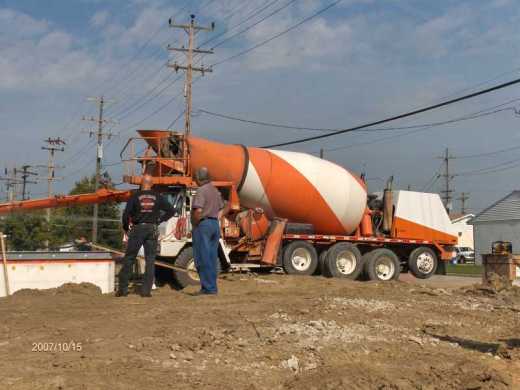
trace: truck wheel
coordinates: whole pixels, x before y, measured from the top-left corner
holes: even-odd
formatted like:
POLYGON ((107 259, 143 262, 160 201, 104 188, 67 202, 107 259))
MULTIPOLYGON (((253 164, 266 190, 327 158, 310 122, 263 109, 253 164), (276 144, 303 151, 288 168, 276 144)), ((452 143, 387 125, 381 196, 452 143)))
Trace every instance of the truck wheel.
POLYGON ((400 263, 398 257, 391 250, 384 248, 373 250, 368 256, 368 260, 366 264, 366 270, 370 280, 385 281, 394 280, 398 279, 400 272, 400 263))
POLYGON ((412 251, 409 257, 408 261, 408 265, 411 273, 417 278, 422 279, 426 279, 431 277, 436 272, 438 265, 438 260, 437 256, 433 250, 427 247, 418 247, 412 251))
POLYGON ((173 271, 173 275, 174 279, 178 284, 180 288, 184 288, 191 285, 200 285, 200 280, 196 268, 193 253, 193 248, 190 246, 185 246, 177 257, 174 265, 181 268, 187 269, 188 272, 173 271))
POLYGON ((315 272, 318 265, 318 257, 317 252, 313 245, 305 241, 293 241, 284 248, 283 261, 283 268, 287 274, 304 275, 311 275, 315 272))
POLYGON ((367 252, 362 255, 362 259, 361 261, 363 265, 363 268, 358 278, 359 281, 368 281, 370 280, 368 275, 367 266, 370 256, 372 252, 370 251, 368 252, 367 252))
POLYGON ((332 277, 332 275, 328 274, 328 271, 325 264, 327 255, 328 249, 323 249, 319 255, 318 260, 318 266, 316 272, 314 273, 318 275, 320 274, 323 276, 328 277, 332 277))
POLYGON ((363 269, 362 255, 357 247, 350 243, 335 243, 328 251, 325 263, 325 268, 327 269, 327 273, 334 277, 338 277, 352 279, 358 278, 363 269))

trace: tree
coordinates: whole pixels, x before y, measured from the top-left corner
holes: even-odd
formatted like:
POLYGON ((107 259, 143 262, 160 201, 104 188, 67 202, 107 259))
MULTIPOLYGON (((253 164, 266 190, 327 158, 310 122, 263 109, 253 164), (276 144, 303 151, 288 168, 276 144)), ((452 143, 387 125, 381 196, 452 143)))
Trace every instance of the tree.
MULTIPOLYGON (((92 225, 93 205, 83 205, 79 206, 73 206, 56 212, 53 221, 53 236, 67 237, 69 241, 76 238, 84 237, 90 240, 92 232, 92 225)), ((98 221, 98 243, 115 248, 122 248, 122 232, 120 218, 121 214, 117 202, 99 204, 98 221)), ((81 178, 81 181, 76 182, 74 188, 68 193, 71 195, 94 192, 95 188, 95 176, 81 178)))
MULTIPOLYGON (((30 213, 17 213, 9 215, 0 220, 0 230, 8 236, 7 243, 10 250, 23 250, 27 251, 43 249, 45 242, 49 241, 49 248, 55 250, 61 245, 71 242, 75 239, 83 237, 90 240, 92 232, 92 225, 93 205, 71 206, 64 209, 53 209, 50 224, 47 224, 44 211, 34 211, 30 213)), ((120 219, 120 210, 117 203, 104 203, 99 206, 98 242, 103 245, 120 249, 122 245, 122 231, 120 219)), ((95 182, 95 176, 82 178, 68 194, 74 195, 94 192, 95 182)))
POLYGON ((44 242, 48 240, 51 244, 56 244, 53 240, 43 213, 42 212, 30 214, 11 214, 5 217, 2 221, 2 226, 1 230, 7 235, 7 245, 9 250, 24 251, 35 251, 43 248, 44 242))

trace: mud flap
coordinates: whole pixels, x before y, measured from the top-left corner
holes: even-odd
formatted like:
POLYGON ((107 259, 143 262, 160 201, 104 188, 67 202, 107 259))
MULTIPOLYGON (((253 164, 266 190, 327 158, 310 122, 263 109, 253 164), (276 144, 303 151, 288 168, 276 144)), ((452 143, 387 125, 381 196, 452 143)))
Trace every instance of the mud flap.
POLYGON ((274 220, 271 225, 270 233, 267 238, 261 262, 264 264, 267 264, 275 266, 278 262, 278 256, 282 242, 284 231, 288 220, 274 220))
POLYGON ((446 266, 448 262, 443 260, 441 260, 438 262, 438 266, 436 270, 435 274, 440 275, 447 275, 447 268, 446 266))

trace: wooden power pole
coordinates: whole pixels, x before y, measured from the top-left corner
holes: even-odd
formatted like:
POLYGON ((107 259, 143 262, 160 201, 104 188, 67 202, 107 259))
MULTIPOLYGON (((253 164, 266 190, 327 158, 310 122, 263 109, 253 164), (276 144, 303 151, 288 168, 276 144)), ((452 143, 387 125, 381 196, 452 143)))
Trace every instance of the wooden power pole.
MULTIPOLYGON (((96 136, 97 141, 96 156, 95 187, 94 185, 95 191, 98 190, 100 183, 103 154, 103 140, 106 136, 109 140, 113 134, 109 132, 104 132, 104 124, 112 121, 104 119, 104 105, 109 102, 103 96, 99 97, 89 98, 87 99, 98 103, 98 108, 99 110, 97 118, 93 117, 84 117, 81 119, 88 121, 97 123, 97 131, 90 131, 90 136, 96 136)), ((98 232, 98 221, 99 205, 96 203, 93 210, 92 233, 92 241, 93 243, 97 242, 98 232)))
POLYGON ((451 182, 456 175, 450 174, 450 160, 455 159, 455 157, 449 154, 449 149, 446 147, 444 156, 438 157, 444 161, 444 173, 439 175, 439 176, 444 178, 445 182, 445 189, 441 191, 443 200, 448 213, 452 210, 452 203, 451 205, 452 197, 452 193, 454 192, 451 188, 451 182))
MULTIPOLYGON (((49 138, 43 141, 48 145, 40 148, 48 151, 48 163, 46 167, 48 172, 47 176, 48 190, 48 197, 51 197, 53 194, 52 184, 57 179, 55 176, 55 169, 57 168, 55 165, 55 153, 58 151, 62 152, 65 150, 64 146, 66 145, 65 141, 60 138, 61 137, 53 138, 49 137, 49 138)), ((49 207, 46 211, 46 219, 49 224, 50 222, 51 214, 51 210, 49 207)))
POLYGON ((6 190, 6 198, 9 202, 13 201, 17 199, 17 186, 22 184, 21 180, 16 177, 16 169, 9 170, 5 167, 5 177, 0 177, 0 181, 4 181, 6 190))
POLYGON ((193 67, 193 54, 213 54, 213 50, 206 50, 194 49, 195 43, 195 34, 200 31, 213 31, 215 25, 213 22, 210 27, 203 27, 195 24, 195 15, 191 15, 191 20, 189 24, 175 24, 171 18, 169 22, 170 27, 184 29, 188 36, 188 48, 183 47, 179 48, 168 46, 168 50, 176 51, 185 53, 187 58, 186 65, 179 65, 176 61, 172 64, 169 63, 168 66, 173 68, 177 72, 180 70, 185 70, 186 74, 185 85, 185 132, 187 136, 191 133, 192 92, 193 72, 199 72, 203 75, 207 72, 212 72, 212 68, 207 68, 203 66, 197 67, 193 67))
POLYGON ((460 197, 456 199, 461 201, 461 213, 464 214, 466 213, 466 206, 465 208, 466 202, 469 198, 469 194, 465 192, 462 192, 460 197))
POLYGON ((37 182, 35 181, 27 180, 32 176, 38 176, 38 172, 33 172, 28 169, 32 168, 33 167, 29 165, 23 165, 21 170, 15 169, 17 168, 14 169, 15 175, 20 174, 21 179, 22 183, 22 200, 26 200, 28 199, 26 195, 27 191, 27 184, 37 184, 37 182))

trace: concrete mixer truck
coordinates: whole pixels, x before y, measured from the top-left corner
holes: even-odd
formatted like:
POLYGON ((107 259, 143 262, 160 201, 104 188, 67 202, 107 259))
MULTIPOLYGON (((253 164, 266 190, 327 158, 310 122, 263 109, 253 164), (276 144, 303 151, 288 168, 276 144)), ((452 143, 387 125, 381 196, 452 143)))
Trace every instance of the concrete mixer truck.
MULTIPOLYGON (((354 279, 389 280, 397 279, 402 271, 410 272, 418 278, 429 278, 449 259, 457 238, 450 234, 450 220, 437 194, 393 190, 389 184, 383 192, 369 195, 363 180, 336 164, 307 154, 224 144, 175 132, 159 130, 140 130, 138 137, 129 138, 120 155, 125 165, 124 183, 139 185, 144 172, 153 175, 155 188, 163 192, 176 209, 176 216, 161 225, 157 265, 172 268, 173 276, 181 287, 198 283, 191 246, 190 205, 197 188, 190 174, 201 165, 208 167, 213 181, 231 206, 231 213, 220 218, 222 236, 219 253, 222 269, 252 268, 258 270, 283 269, 287 274, 308 275, 320 273, 325 276, 354 279), (144 144, 144 153, 137 155, 140 144, 144 144)), ((72 204, 127 200, 130 191, 101 190, 97 193, 0 204, 0 213, 46 207, 65 207, 72 204)))

